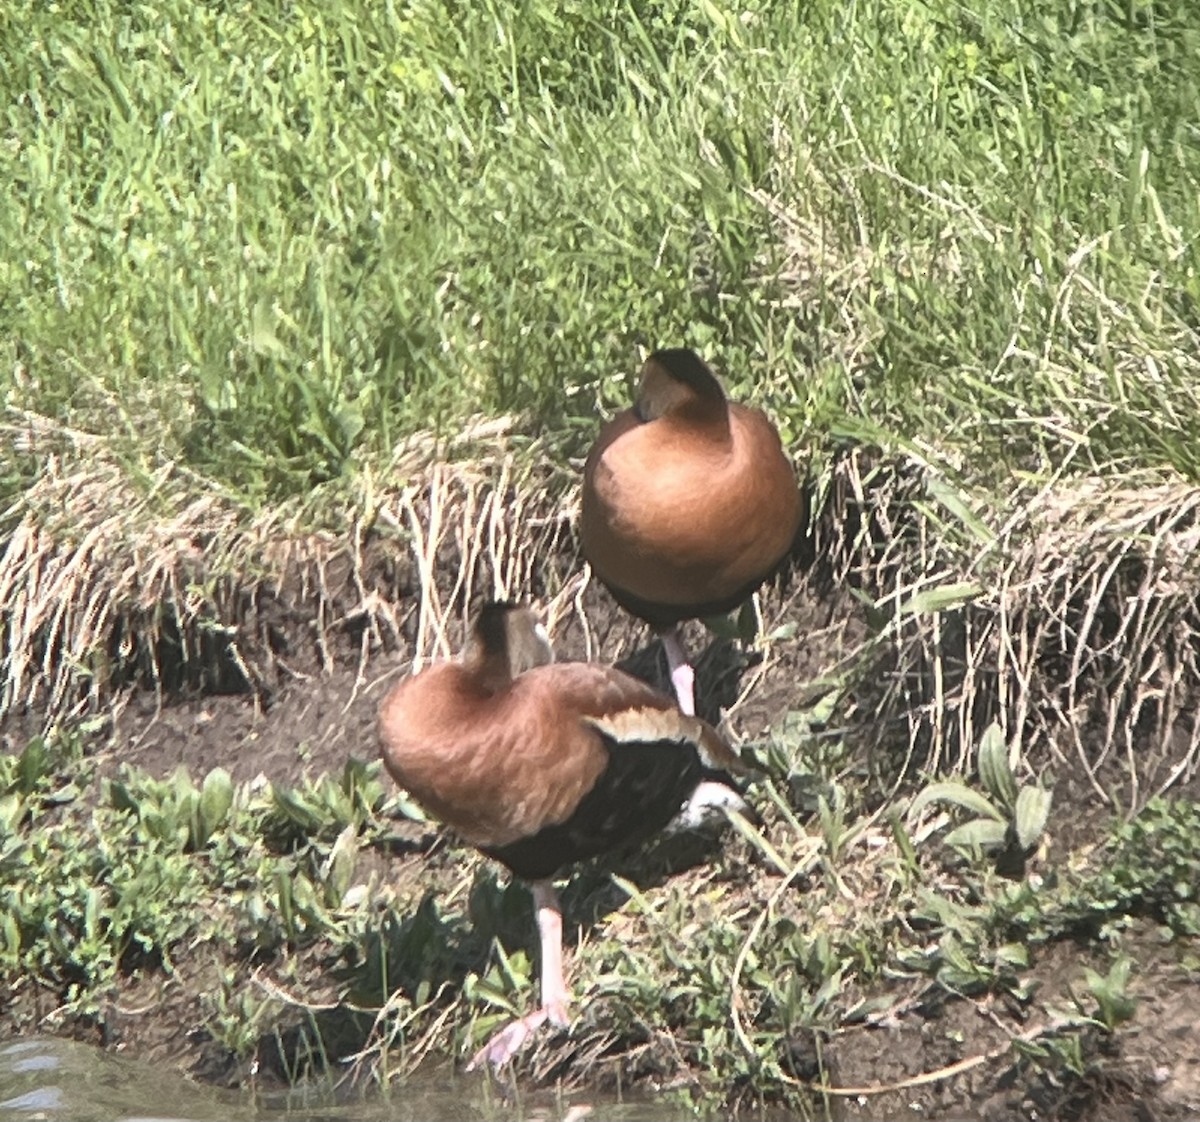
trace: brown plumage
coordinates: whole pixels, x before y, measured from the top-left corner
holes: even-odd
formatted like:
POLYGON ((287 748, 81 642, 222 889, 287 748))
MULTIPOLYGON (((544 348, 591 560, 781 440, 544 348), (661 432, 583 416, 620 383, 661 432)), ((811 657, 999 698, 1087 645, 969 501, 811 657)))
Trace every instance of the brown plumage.
POLYGON ((797 537, 804 515, 802 496, 776 430, 762 412, 729 402, 711 369, 690 349, 657 350, 644 363, 634 406, 604 426, 585 464, 580 529, 583 552, 595 573, 625 609, 649 622, 662 637, 680 706, 694 713, 692 674, 677 630, 680 621, 722 614, 744 602, 783 562, 797 537))
POLYGON ((398 784, 467 841, 532 882, 542 951, 541 1008, 508 1026, 477 1054, 471 1064, 505 1062, 546 1019, 565 1026, 567 994, 562 972, 560 908, 550 879, 566 865, 644 840, 679 817, 694 823, 723 807, 746 809, 731 776, 745 770, 736 755, 708 723, 681 712, 673 702, 642 682, 612 668, 586 663, 550 664, 550 649, 530 610, 509 603, 484 606, 460 661, 439 664, 400 682, 384 700, 379 716, 384 763, 398 784))

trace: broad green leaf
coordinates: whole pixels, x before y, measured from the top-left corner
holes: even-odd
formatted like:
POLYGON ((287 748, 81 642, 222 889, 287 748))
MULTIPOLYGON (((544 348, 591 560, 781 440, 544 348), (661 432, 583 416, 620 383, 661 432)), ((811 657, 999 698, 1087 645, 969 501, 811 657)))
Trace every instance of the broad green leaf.
POLYGON ((185 802, 189 796, 195 793, 195 786, 191 778, 189 770, 185 764, 180 764, 171 775, 168 782, 177 800, 181 803, 185 802))
POLYGON ((3 935, 3 944, 2 948, 4 956, 14 964, 18 961, 17 957, 21 950, 22 942, 19 924, 15 915, 11 912, 6 911, 0 924, 0 931, 3 935))
POLYGON ((1085 978, 1087 986, 1098 1003, 1102 1020, 1110 1030, 1133 1016, 1136 1011, 1137 1002, 1127 991, 1132 961, 1128 956, 1121 956, 1112 965, 1107 975, 1101 975, 1091 968, 1085 968, 1085 978))
POLYGON ((489 971, 489 978, 498 974, 510 992, 519 992, 527 987, 531 980, 531 970, 527 955, 521 951, 515 951, 509 956, 498 939, 493 941, 493 948, 498 958, 493 971, 489 971))
POLYGON ((945 781, 934 783, 919 792, 910 806, 908 816, 913 817, 930 804, 937 802, 947 802, 1002 823, 1006 821, 1005 816, 983 795, 960 782, 945 781))
POLYGON ((334 908, 340 906, 350 886, 354 873, 358 850, 358 841, 355 827, 351 824, 341 831, 332 848, 324 870, 327 903, 334 908))
POLYGON ((49 771, 49 754, 44 740, 40 737, 35 737, 29 741, 18 760, 17 787, 23 792, 30 792, 49 771))
POLYGON ((346 824, 354 822, 355 818, 355 806, 353 798, 341 785, 332 781, 325 779, 315 793, 316 797, 314 801, 319 800, 328 811, 334 822, 346 824))
POLYGON ((995 956, 997 964, 1008 965, 1020 969, 1026 969, 1029 965, 1029 956, 1027 947, 1020 943, 1008 943, 997 948, 995 956))
POLYGON ((277 808, 296 824, 309 831, 316 830, 321 824, 322 818, 298 792, 288 788, 272 784, 272 796, 277 808))
POLYGON ((429 821, 429 817, 418 804, 402 792, 396 792, 382 810, 385 815, 393 810, 401 816, 415 822, 424 823, 429 821))
POLYGON ((266 357, 285 357, 288 353, 288 349, 280 340, 275 330, 276 316, 269 301, 264 297, 256 302, 251 315, 250 345, 256 354, 266 357))
POLYGON ((103 890, 98 886, 94 886, 88 889, 84 912, 84 935, 90 942, 97 942, 100 936, 100 922, 104 899, 103 890))
POLYGON ((1039 786, 1023 786, 1016 799, 1015 822, 1018 841, 1022 848, 1028 850, 1036 846, 1044 831, 1048 819, 1052 798, 1052 792, 1039 786))
POLYGON ((292 898, 297 910, 301 909, 311 914, 318 910, 318 901, 316 892, 313 884, 309 877, 303 873, 297 872, 292 874, 291 885, 292 898))
POLYGON ((199 844, 204 844, 216 829, 225 819, 233 802, 234 790, 230 773, 223 768, 218 767, 209 772, 203 781, 199 803, 200 818, 204 829, 204 838, 199 840, 199 844))
POLYGON ((463 987, 464 995, 472 1002, 479 1001, 503 1009, 507 1014, 514 1016, 518 1014, 518 1010, 509 993, 500 983, 472 974, 467 977, 463 987))
POLYGON ((984 732, 980 740, 978 752, 980 778, 986 790, 1004 807, 1010 809, 1014 806, 1017 795, 1017 786, 1008 761, 1008 749, 999 723, 993 722, 984 732))
POLYGON ((1003 844, 1007 834, 1007 824, 988 818, 976 818, 958 827, 945 836, 945 843, 953 846, 989 848, 1003 844))
POLYGON ((16 792, 11 792, 0 799, 0 834, 7 835, 15 830, 25 812, 25 802, 24 797, 16 792))
POLYGON ((840 994, 843 983, 844 967, 838 969, 826 979, 813 997, 812 1002, 813 1006, 817 1008, 822 1007, 840 994))

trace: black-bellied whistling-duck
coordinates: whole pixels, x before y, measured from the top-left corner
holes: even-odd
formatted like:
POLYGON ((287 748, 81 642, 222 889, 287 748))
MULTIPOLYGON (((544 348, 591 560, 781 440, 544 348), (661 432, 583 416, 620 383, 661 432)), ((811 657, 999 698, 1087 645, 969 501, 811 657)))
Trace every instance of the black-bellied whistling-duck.
POLYGON ((747 809, 731 776, 746 769, 711 725, 681 712, 671 700, 644 683, 613 668, 589 663, 552 663, 549 643, 529 608, 494 602, 483 607, 459 661, 437 664, 396 684, 380 708, 380 732, 384 763, 396 782, 463 838, 531 883, 541 949, 541 1004, 538 1010, 506 1026, 475 1055, 469 1066, 505 1063, 545 1021, 566 1027, 568 996, 563 974, 561 912, 552 879, 566 865, 644 840, 675 820, 697 825, 727 809, 747 809))
POLYGON ((798 536, 804 507, 792 464, 784 454, 777 430, 762 412, 730 402, 709 366, 690 349, 657 350, 644 362, 634 407, 619 414, 603 428, 585 464, 580 529, 583 552, 595 573, 622 607, 650 623, 662 640, 677 697, 683 711, 694 714, 694 677, 678 628, 683 620, 720 615, 742 604, 780 566, 798 536))

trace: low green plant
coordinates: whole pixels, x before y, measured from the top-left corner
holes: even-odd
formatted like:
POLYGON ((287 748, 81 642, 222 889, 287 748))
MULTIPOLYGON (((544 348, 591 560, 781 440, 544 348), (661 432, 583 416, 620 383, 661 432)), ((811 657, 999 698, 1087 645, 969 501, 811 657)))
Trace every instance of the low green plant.
POLYGON ((236 1059, 245 1060, 253 1055, 268 1028, 272 1014, 276 1012, 276 1004, 257 988, 249 984, 236 968, 220 967, 217 985, 202 995, 206 1031, 236 1059))
POLYGON ((305 779, 298 788, 271 784, 272 815, 266 827, 280 847, 301 846, 310 841, 329 841, 347 829, 360 830, 388 803, 395 813, 418 820, 425 820, 422 812, 404 796, 389 791, 380 776, 378 764, 367 765, 351 757, 344 766, 340 776, 323 775, 315 779, 305 779))
POLYGON ((920 942, 898 948, 894 961, 901 968, 928 976, 948 992, 960 995, 976 995, 986 993, 1007 993, 1023 1001, 1031 994, 1023 977, 1031 965, 1028 947, 1021 942, 1001 940, 992 921, 990 903, 966 903, 929 888, 920 888, 917 893, 908 919, 926 930, 927 937, 920 942))
POLYGON ((233 784, 229 773, 222 768, 215 768, 205 776, 199 788, 195 787, 185 767, 180 767, 169 780, 154 782, 142 778, 136 794, 120 779, 108 781, 108 799, 116 810, 129 812, 137 817, 141 831, 148 837, 167 842, 178 841, 186 853, 204 848, 229 814, 234 798, 233 784))
MULTIPOLYGON (((71 1013, 100 1020, 111 997, 139 976, 171 973, 183 959, 211 961, 214 978, 202 1003, 201 1024, 228 1053, 248 1061, 268 1044, 297 1076, 327 1062, 332 1012, 298 1002, 315 976, 293 971, 310 953, 337 1009, 363 1017, 360 1041, 388 1072, 403 1072, 431 1049, 468 1051, 507 1018, 528 1010, 537 996, 527 889, 480 863, 469 892, 449 904, 432 888, 382 907, 359 879, 364 845, 387 845, 394 813, 376 763, 285 789, 233 784, 220 771, 197 781, 181 771, 159 780, 131 768, 97 785, 85 761, 50 742, 0 762, 0 798, 23 800, 0 841, 0 985, 48 987, 71 1013), (272 963, 292 999, 250 979, 272 963)), ((1131 823, 1117 823, 1091 863, 1039 882, 998 879, 975 863, 956 861, 934 871, 892 808, 893 852, 854 844, 861 793, 843 769, 839 780, 821 767, 793 804, 776 789, 783 811, 763 830, 771 851, 729 843, 731 866, 704 867, 651 888, 587 873, 574 889, 582 922, 589 893, 604 895, 607 916, 581 940, 572 967, 581 1014, 572 1032, 613 1050, 667 1037, 679 1062, 714 1081, 700 1096, 776 1099, 784 1087, 799 1110, 807 1087, 827 1077, 811 1052, 828 1033, 883 1013, 894 999, 888 979, 915 979, 946 996, 1002 994, 1026 1004, 1034 995, 1038 946, 1081 932, 1115 940, 1131 915, 1149 913, 1173 933, 1190 933, 1195 900, 1188 876, 1200 819, 1192 803, 1155 800, 1131 823), (748 858, 755 872, 749 886, 735 873, 748 858), (824 783, 837 802, 806 796, 824 783), (837 853, 836 877, 820 857, 837 853)), ((1014 1046, 1036 1064, 1083 1072, 1093 1061, 1087 1031, 1113 1031, 1132 1015, 1130 956, 1117 953, 1107 971, 1085 971, 1078 1009, 1044 1036, 1014 1046)), ((993 777, 988 800, 1012 810, 1020 795, 993 777)), ((777 740, 766 752, 786 753, 797 775, 808 765, 777 740)))
POLYGON ((1076 1077, 1084 1077, 1092 1067, 1086 1046, 1087 1037, 1081 1026, 1075 1023, 1067 1022, 1053 1033, 1042 1036, 1033 1041, 1014 1040, 1013 1047, 1015 1054, 1060 1077, 1063 1072, 1076 1077))
POLYGON ((1133 964, 1132 959, 1125 955, 1120 955, 1115 958, 1106 974, 1101 974, 1088 967, 1085 972, 1086 987, 1097 1004, 1096 1018, 1110 1032, 1133 1017, 1138 1004, 1129 992, 1129 981, 1133 964))
POLYGON ((1171 936, 1200 937, 1200 879, 1196 874, 1196 855, 1200 850, 1200 806, 1192 799, 1155 797, 1132 821, 1119 823, 1100 858, 1098 872, 1076 893, 1070 905, 1081 919, 1101 909, 1147 914, 1164 924, 1171 936))
POLYGON ((1036 848, 1046 828, 1052 801, 1052 792, 1039 783, 1018 785, 1009 758, 1009 750, 999 725, 994 723, 983 732, 978 746, 979 776, 986 793, 975 790, 957 779, 929 783, 912 801, 908 814, 913 819, 933 803, 949 804, 974 813, 975 817, 951 830, 943 839, 946 844, 969 854, 993 853, 997 871, 1014 879, 1023 876, 1026 859, 1036 848))
MULTIPOLYGON (((238 787, 224 769, 213 769, 198 783, 182 768, 164 780, 127 767, 117 776, 95 783, 75 741, 32 741, 20 755, 0 756, 0 965, 9 985, 40 984, 58 993, 68 1010, 96 1017, 121 980, 149 972, 172 972, 177 953, 196 954, 200 948, 244 947, 252 954, 270 955, 286 944, 297 949, 321 940, 340 946, 361 938, 370 921, 370 894, 353 892, 359 848, 387 835, 386 802, 379 765, 349 761, 340 775, 309 782, 297 790, 238 787), (278 845, 283 821, 288 844, 278 845)), ((247 999, 235 998, 227 966, 222 999, 210 1006, 217 1037, 243 1048, 258 1029, 247 999)))
POLYGON ((468 974, 464 983, 463 996, 474 1005, 482 1006, 485 1011, 475 1017, 472 1032, 474 1040, 481 1043, 505 1021, 521 1014, 531 1007, 534 992, 536 973, 528 956, 523 950, 508 954, 500 943, 496 941, 492 963, 482 974, 468 974))

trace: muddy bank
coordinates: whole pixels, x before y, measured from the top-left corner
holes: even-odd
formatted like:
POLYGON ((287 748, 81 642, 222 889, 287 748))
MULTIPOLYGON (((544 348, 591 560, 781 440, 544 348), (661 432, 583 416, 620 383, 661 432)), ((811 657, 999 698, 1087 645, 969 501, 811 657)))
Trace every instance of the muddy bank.
MULTIPOLYGON (((1063 932, 1043 917, 994 933, 1005 888, 985 859, 972 863, 938 843, 939 823, 909 823, 920 849, 908 871, 889 822, 934 772, 962 771, 974 785, 977 734, 995 717, 1022 731, 1019 780, 1053 783, 1055 812, 1025 876, 1047 887, 1051 919, 1060 885, 1091 876, 1120 808, 1139 805, 1160 788, 1179 799, 1196 796, 1194 643, 1184 625, 1196 604, 1116 535, 1086 560, 1028 569, 1045 577, 1037 609, 1011 573, 989 588, 946 566, 952 543, 930 541, 920 476, 904 470, 871 487, 832 488, 791 573, 761 598, 761 641, 752 651, 694 628, 702 708, 754 753, 786 762, 775 778, 783 803, 757 792, 773 848, 799 874, 790 883, 761 851, 738 837, 663 874, 628 860, 619 870, 645 895, 615 894, 607 870, 583 870, 568 889, 578 986, 587 1001, 569 1038, 545 1038, 517 1067, 522 1086, 671 1089, 698 1103, 746 1110, 780 1102, 821 1104, 838 1117, 1119 1118, 1184 1118, 1199 1108, 1200 1040, 1187 1012, 1197 996, 1196 937, 1120 902, 1097 929, 1063 932), (930 916, 928 898, 961 906, 977 941, 959 949, 986 974, 969 986, 944 966, 955 918, 930 916), (1133 963, 1122 1015, 1104 1024, 1086 970, 1105 976, 1121 956, 1133 963), (848 827, 838 854, 816 800, 837 790, 848 827), (1027 941, 1023 960, 1001 970, 1008 938, 1027 941)), ((665 687, 660 651, 579 569, 565 513, 518 509, 515 530, 495 498, 469 502, 459 486, 455 518, 399 547, 376 538, 312 565, 309 553, 212 605, 225 613, 205 644, 165 625, 135 641, 102 696, 47 677, 43 702, 60 690, 59 726, 83 728, 81 801, 105 799, 104 781, 127 773, 167 778, 182 764, 196 781, 219 766, 270 802, 270 784, 299 789, 375 756, 374 712, 388 685, 417 661, 456 650, 467 608, 482 593, 540 595, 560 657, 609 659, 665 687), (505 526, 503 539, 470 528, 505 526)), ((436 829, 392 811, 386 821, 359 822, 353 881, 377 901, 350 922, 334 909, 328 928, 263 944, 183 943, 163 962, 130 960, 118 986, 88 1012, 71 1011, 64 988, 27 978, 0 1011, 5 1033, 59 1032, 233 1087, 310 1075, 328 1062, 338 1078, 379 1078, 379 980, 371 1006, 360 993, 374 946, 389 940, 411 958, 440 940, 454 953, 404 994, 408 1059, 457 1058, 495 1007, 480 993, 481 980, 519 1004, 530 996, 527 962, 500 974, 493 938, 515 955, 531 945, 526 900, 436 829)), ((0 732, 8 752, 19 752, 51 711, 31 705, 10 707, 0 732)), ((296 867, 314 876, 329 866, 334 836, 318 823, 296 867)))

